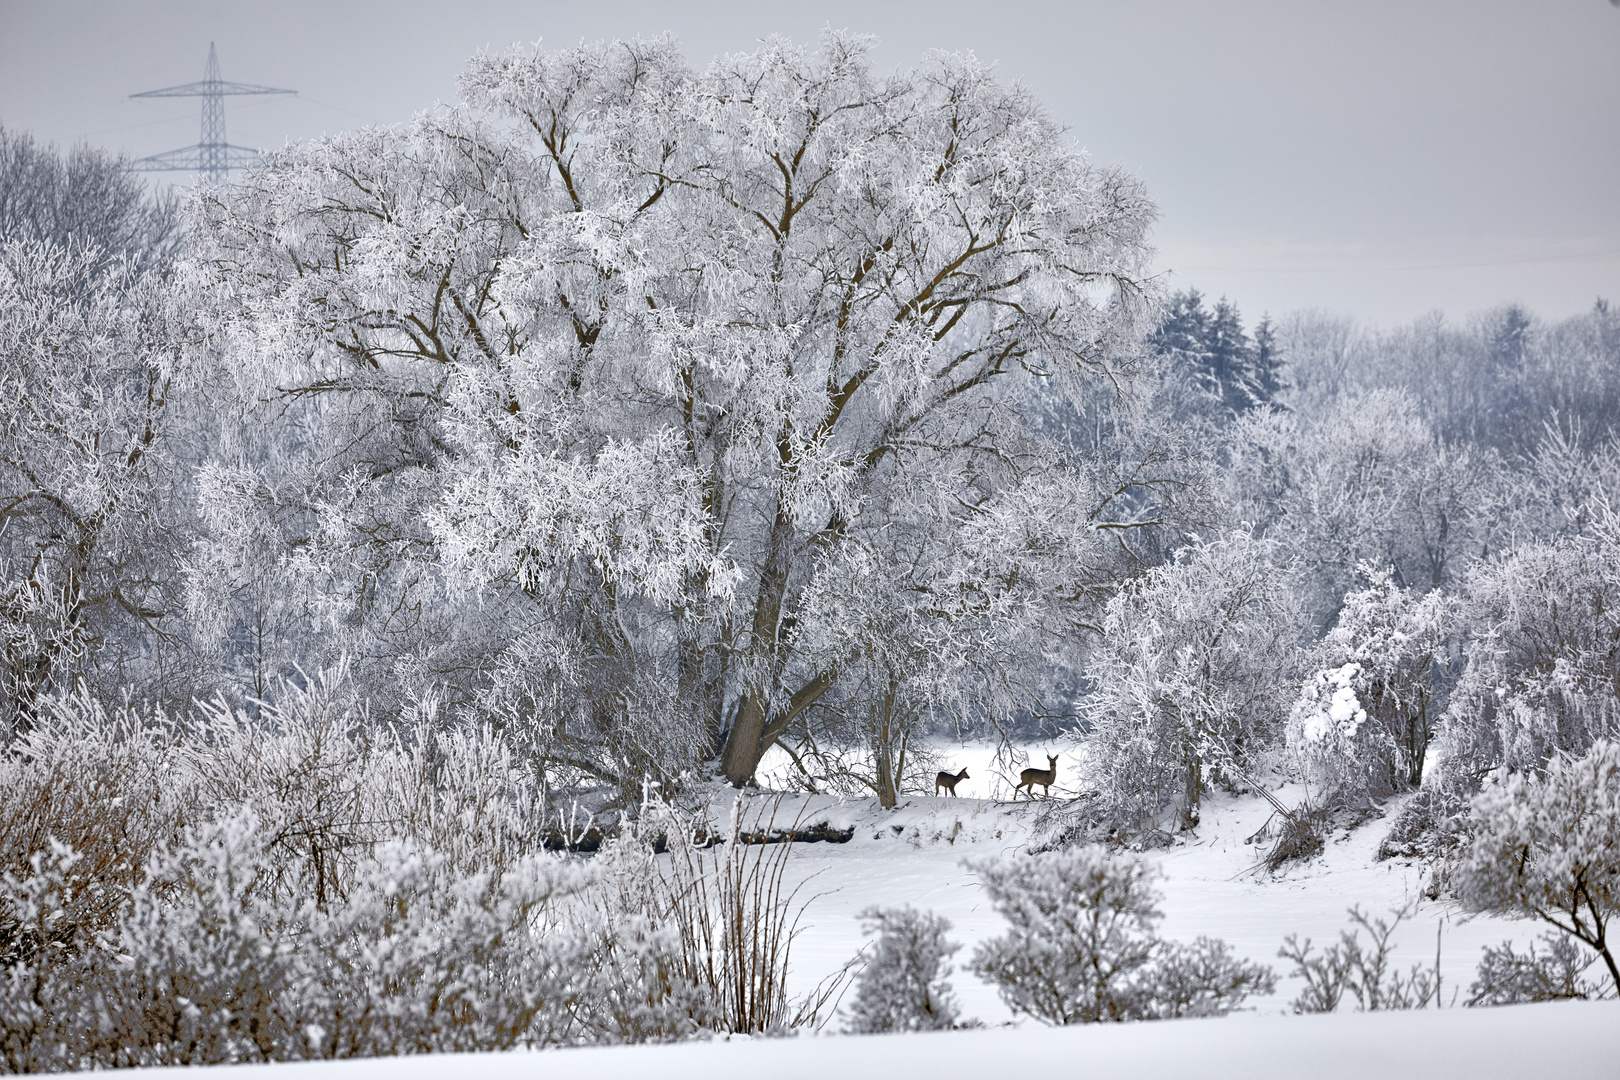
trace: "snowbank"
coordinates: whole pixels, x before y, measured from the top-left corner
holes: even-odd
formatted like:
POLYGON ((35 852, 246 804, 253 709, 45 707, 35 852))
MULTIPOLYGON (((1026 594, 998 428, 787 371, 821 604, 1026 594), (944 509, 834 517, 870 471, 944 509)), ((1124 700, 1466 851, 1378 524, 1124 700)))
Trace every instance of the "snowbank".
MULTIPOLYGON (((836 1080, 1012 1076, 1197 1077, 1201 1080, 1291 1078, 1318 1080, 1427 1080, 1553 1077, 1559 1080, 1613 1080, 1620 1072, 1620 1002, 1563 1002, 1502 1008, 1295 1017, 1242 1015, 1225 1018, 1046 1029, 1028 1028, 886 1036, 852 1036, 560 1050, 531 1053, 432 1056, 235 1067, 231 1075, 241 1080, 425 1080, 442 1076, 560 1080, 647 1077, 669 1080, 757 1077, 779 1080, 836 1080)), ((197 1075, 194 1069, 143 1070, 146 1075, 197 1075)))

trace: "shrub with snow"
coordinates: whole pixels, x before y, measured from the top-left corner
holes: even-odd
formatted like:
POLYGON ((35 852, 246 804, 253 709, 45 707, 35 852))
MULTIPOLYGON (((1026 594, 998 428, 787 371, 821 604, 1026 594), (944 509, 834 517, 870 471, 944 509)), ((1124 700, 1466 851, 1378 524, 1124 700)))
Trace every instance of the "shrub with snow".
POLYGON ((973 954, 972 971, 995 985, 1009 1008, 1052 1024, 1224 1015, 1252 996, 1272 993, 1276 981, 1270 968, 1241 961, 1220 941, 1202 937, 1189 946, 1158 938, 1158 894, 1153 885, 1155 872, 1142 860, 1092 847, 974 865, 997 908, 1012 924, 1008 933, 981 945, 973 954))
POLYGON ((484 727, 364 722, 330 680, 315 679, 254 719, 222 708, 207 709, 184 725, 127 713, 111 719, 85 698, 60 702, 0 759, 0 1062, 12 1071, 336 1057, 564 1044, 669 1041, 720 1031, 778 1030, 817 1022, 840 984, 835 980, 802 999, 789 998, 784 981, 799 907, 782 881, 788 845, 696 844, 693 821, 655 801, 596 859, 584 863, 542 851, 543 803, 503 737, 484 727))
POLYGON ((1347 996, 1355 998, 1357 1012, 1420 1009, 1437 1000, 1440 990, 1439 968, 1415 964, 1406 972, 1392 966, 1391 956, 1395 947, 1391 939, 1399 924, 1416 912, 1414 904, 1394 910, 1389 919, 1370 916, 1356 907, 1348 909, 1352 927, 1341 932, 1339 941, 1328 946, 1320 955, 1314 955, 1310 938, 1300 941, 1296 935, 1290 935, 1277 955, 1295 963, 1293 975, 1304 980, 1306 985, 1290 1006, 1295 1013, 1333 1013, 1347 996), (1370 939, 1364 946, 1359 935, 1365 929, 1370 939))
POLYGON ((1473 837, 1451 878, 1461 899, 1477 910, 1535 917, 1590 948, 1603 960, 1616 989, 1620 991, 1620 968, 1606 932, 1620 905, 1620 743, 1602 740, 1581 757, 1559 756, 1550 761, 1542 775, 1524 771, 1498 778, 1473 800, 1473 837))
POLYGON ((847 1028, 856 1033, 950 1029, 957 1020, 958 1006, 946 977, 950 972, 949 959, 961 946, 945 939, 951 922, 939 916, 905 907, 896 909, 869 909, 861 913, 868 934, 878 933, 874 951, 861 970, 847 1028))
POLYGON ((1534 942, 1525 953, 1517 953, 1508 940, 1498 948, 1485 947, 1467 1003, 1470 1007, 1503 1005, 1543 1001, 1592 998, 1602 996, 1602 985, 1584 975, 1597 958, 1580 948, 1569 936, 1548 932, 1541 936, 1542 952, 1538 953, 1534 942))

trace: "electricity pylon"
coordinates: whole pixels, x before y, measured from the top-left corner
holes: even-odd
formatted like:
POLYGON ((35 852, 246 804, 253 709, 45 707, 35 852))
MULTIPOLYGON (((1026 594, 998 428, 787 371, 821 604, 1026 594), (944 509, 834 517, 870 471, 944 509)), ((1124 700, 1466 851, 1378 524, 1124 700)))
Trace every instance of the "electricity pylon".
POLYGON ((256 159, 258 150, 229 144, 226 139, 223 95, 293 94, 297 91, 221 81, 214 45, 211 41, 204 81, 130 95, 134 98, 202 96, 201 134, 199 144, 135 160, 130 167, 144 171, 196 171, 204 174, 214 183, 223 182, 231 169, 251 165, 256 159))

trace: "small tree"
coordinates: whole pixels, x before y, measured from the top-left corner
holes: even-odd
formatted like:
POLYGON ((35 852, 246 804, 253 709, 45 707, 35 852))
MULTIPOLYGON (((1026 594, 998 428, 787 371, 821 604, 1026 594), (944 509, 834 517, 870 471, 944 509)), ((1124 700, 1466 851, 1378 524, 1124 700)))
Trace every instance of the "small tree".
POLYGON ((878 933, 875 951, 861 972, 847 1030, 856 1033, 950 1029, 956 1022, 959 1008, 946 977, 951 971, 948 960, 961 946, 944 938, 951 922, 939 916, 906 908, 882 909, 873 907, 861 913, 868 934, 878 933))
POLYGON ((1394 584, 1389 573, 1362 566, 1370 587, 1347 596, 1336 627, 1314 648, 1313 673, 1305 680, 1288 725, 1288 745, 1307 777, 1322 785, 1328 794, 1359 802, 1420 783, 1425 753, 1437 718, 1435 668, 1445 662, 1451 611, 1444 595, 1437 591, 1421 597, 1394 584))
POLYGON ((1286 572, 1273 563, 1274 545, 1237 531, 1222 540, 1196 543, 1178 553, 1176 560, 1125 586, 1108 604, 1091 672, 1098 688, 1086 705, 1089 716, 1090 781, 1102 793, 1102 812, 1132 830, 1169 809, 1178 811, 1183 828, 1196 828, 1202 796, 1211 782, 1228 781, 1280 733, 1285 705, 1276 688, 1290 677, 1297 624, 1286 587, 1286 572))
POLYGON ((1460 895, 1474 909, 1536 917, 1587 946, 1601 957, 1619 991, 1620 970, 1607 936, 1607 923, 1620 907, 1620 745, 1603 739, 1581 758, 1555 757, 1541 776, 1518 772, 1489 785, 1473 802, 1474 835, 1453 879, 1460 895))
POLYGON ((1079 848, 1034 859, 1016 858, 976 865, 995 906, 1011 924, 1010 933, 982 944, 974 953, 972 971, 996 985, 1008 1007, 1051 1024, 1137 1020, 1192 1015, 1225 1015, 1251 995, 1271 993, 1275 982, 1271 968, 1239 961, 1222 941, 1201 937, 1190 947, 1158 938, 1160 915, 1152 868, 1142 860, 1093 848, 1079 848))

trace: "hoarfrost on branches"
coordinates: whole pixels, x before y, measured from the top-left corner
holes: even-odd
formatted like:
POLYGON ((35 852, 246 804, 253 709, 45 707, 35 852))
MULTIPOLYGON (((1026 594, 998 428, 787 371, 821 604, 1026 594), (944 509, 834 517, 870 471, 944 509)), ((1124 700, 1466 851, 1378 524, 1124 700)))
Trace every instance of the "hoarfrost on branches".
POLYGON ((1202 795, 1210 781, 1234 783, 1253 756, 1274 740, 1285 716, 1277 687, 1291 672, 1299 623, 1286 587, 1285 571, 1272 563, 1274 544, 1242 531, 1222 539, 1196 543, 1180 551, 1175 560, 1123 586, 1108 604, 1091 670, 1098 687, 1085 703, 1092 730, 1079 736, 1089 751, 1086 779, 1100 791, 1099 812, 1129 834, 1156 828, 1168 812, 1182 828, 1196 827, 1202 795))
POLYGON ((1335 627, 1313 648, 1309 661, 1316 671, 1305 681, 1288 723, 1288 745, 1308 780, 1320 785, 1327 799, 1359 803, 1421 782, 1426 749, 1438 720, 1441 675, 1451 634, 1452 606, 1438 590, 1422 597, 1394 585, 1389 574, 1363 567, 1371 587, 1347 595, 1335 627))
POLYGON ((961 948, 944 937, 952 926, 947 919, 908 908, 867 910, 861 914, 869 934, 878 934, 872 953, 866 959, 857 983, 855 1000, 849 1010, 848 1030, 857 1033, 950 1029, 957 1021, 958 1007, 946 977, 950 974, 949 957, 961 948))
POLYGON ((1152 867, 1137 857, 1085 846, 1035 857, 1012 858, 975 865, 996 907, 1012 924, 1008 934, 980 945, 973 955, 972 970, 997 986, 1007 1006, 1053 1025, 1227 1014, 1251 996, 1272 993, 1276 981, 1270 968, 1241 961, 1222 941, 1201 937, 1190 946, 1160 939, 1156 930, 1161 917, 1152 867))
POLYGON ((1473 801, 1473 836, 1452 877, 1459 896, 1475 909, 1532 916, 1582 943, 1603 960, 1616 991, 1620 993, 1620 971, 1608 933, 1610 921, 1620 908, 1620 743, 1602 740, 1581 756, 1560 755, 1548 763, 1543 773, 1515 772, 1495 777, 1473 801))
POLYGON ((325 664, 344 652, 447 689, 457 703, 529 732, 539 753, 631 793, 641 772, 680 770, 719 748, 727 778, 745 783, 764 752, 871 651, 872 637, 844 641, 816 596, 822 575, 862 559, 926 625, 929 651, 1022 658, 1041 634, 1064 626, 1057 597, 1083 595, 1111 558, 1094 530, 1110 497, 1038 445, 1000 387, 1035 377, 1070 395, 1123 384, 1154 305, 1144 234, 1155 210, 1129 175, 1088 165, 1023 89, 1005 87, 972 58, 937 53, 916 71, 874 76, 865 39, 829 33, 816 51, 776 41, 694 71, 668 39, 476 57, 461 83, 465 105, 420 117, 406 129, 364 131, 290 149, 200 209, 192 268, 215 339, 243 358, 242 396, 263 398, 334 454, 257 455, 261 492, 278 492, 283 565, 306 564, 327 612, 306 639, 325 664), (649 713, 665 717, 655 746, 641 746, 649 713), (1078 501, 1050 524, 1024 519, 1078 501))

